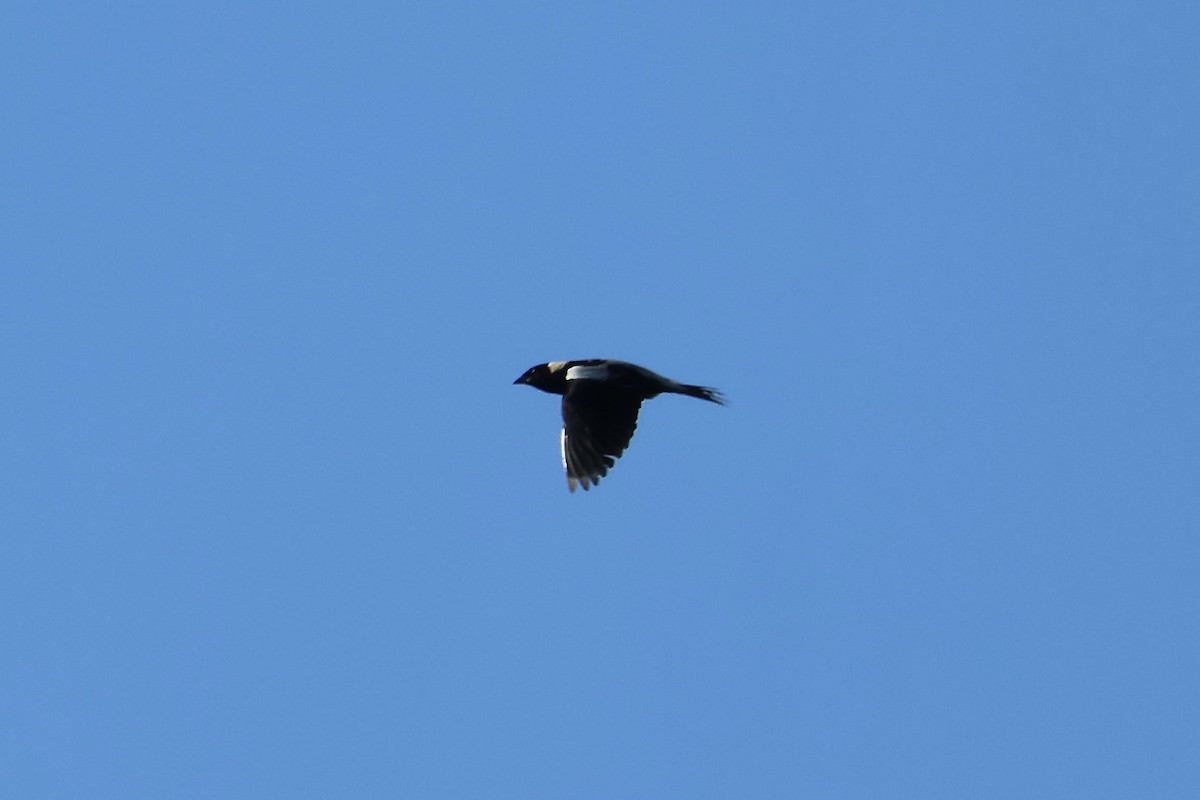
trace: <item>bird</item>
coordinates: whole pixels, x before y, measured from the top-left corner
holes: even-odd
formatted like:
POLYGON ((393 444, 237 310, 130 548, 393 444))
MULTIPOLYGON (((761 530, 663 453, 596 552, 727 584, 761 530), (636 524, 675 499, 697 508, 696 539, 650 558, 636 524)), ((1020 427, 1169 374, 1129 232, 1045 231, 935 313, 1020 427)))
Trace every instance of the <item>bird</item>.
POLYGON ((569 491, 574 493, 579 485, 586 491, 600 482, 627 448, 636 429, 638 413, 643 402, 664 393, 679 394, 723 405, 727 402, 721 392, 709 387, 679 383, 632 363, 608 358, 549 362, 531 367, 514 381, 514 385, 526 384, 545 392, 562 396, 563 426, 560 437, 561 455, 569 491))

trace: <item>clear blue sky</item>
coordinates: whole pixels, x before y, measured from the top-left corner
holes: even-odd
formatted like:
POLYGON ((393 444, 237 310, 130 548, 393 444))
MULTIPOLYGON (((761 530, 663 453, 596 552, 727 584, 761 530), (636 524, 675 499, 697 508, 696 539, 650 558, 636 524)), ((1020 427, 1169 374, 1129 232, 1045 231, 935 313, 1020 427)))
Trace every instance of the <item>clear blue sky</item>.
POLYGON ((1200 17, 1196 3, 172 3, 11 3, 0 12, 0 641, 0 796, 16 798, 1184 798, 1200 794, 1200 17), (617 357, 728 393, 729 408, 669 396, 649 403, 627 456, 596 491, 568 495, 559 462, 557 399, 510 382, 535 362, 617 357))

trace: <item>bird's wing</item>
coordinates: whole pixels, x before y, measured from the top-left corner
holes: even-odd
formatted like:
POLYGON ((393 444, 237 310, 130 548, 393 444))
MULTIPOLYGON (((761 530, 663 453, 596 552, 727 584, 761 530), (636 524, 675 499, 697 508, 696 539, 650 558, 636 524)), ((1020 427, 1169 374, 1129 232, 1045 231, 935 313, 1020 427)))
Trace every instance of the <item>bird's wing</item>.
POLYGON ((578 482, 586 491, 604 476, 627 447, 636 429, 641 399, 604 380, 575 379, 568 381, 568 388, 563 398, 562 409, 564 424, 561 441, 562 454, 569 490, 574 491, 578 482))

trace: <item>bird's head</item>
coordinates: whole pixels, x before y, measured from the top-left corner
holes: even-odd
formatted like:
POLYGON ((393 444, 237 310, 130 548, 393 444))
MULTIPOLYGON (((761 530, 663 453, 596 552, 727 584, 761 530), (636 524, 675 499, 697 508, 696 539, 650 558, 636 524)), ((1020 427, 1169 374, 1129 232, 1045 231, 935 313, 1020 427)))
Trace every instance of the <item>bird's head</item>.
POLYGON ((550 393, 562 394, 565 390, 566 369, 564 369, 566 362, 552 362, 547 364, 540 364, 530 368, 514 381, 514 385, 519 384, 525 384, 550 393))

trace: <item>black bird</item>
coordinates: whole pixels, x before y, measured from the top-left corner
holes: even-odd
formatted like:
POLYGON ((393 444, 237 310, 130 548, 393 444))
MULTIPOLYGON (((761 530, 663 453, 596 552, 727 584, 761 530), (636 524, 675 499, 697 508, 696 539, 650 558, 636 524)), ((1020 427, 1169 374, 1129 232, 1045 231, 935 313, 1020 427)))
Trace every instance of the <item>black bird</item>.
POLYGON ((638 413, 642 402, 664 393, 681 394, 724 405, 724 397, 712 388, 678 383, 637 365, 617 360, 591 359, 551 362, 532 367, 515 380, 513 384, 527 384, 546 392, 563 396, 562 413, 564 423, 561 435, 561 452, 569 490, 573 493, 580 484, 586 491, 607 474, 627 447, 636 429, 638 413))

